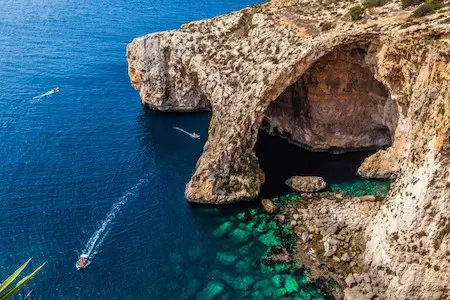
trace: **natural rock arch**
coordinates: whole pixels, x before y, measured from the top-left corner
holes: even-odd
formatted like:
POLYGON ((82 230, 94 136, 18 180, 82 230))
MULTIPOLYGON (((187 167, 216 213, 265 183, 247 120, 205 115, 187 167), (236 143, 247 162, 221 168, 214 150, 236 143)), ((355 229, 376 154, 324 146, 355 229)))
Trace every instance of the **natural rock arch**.
MULTIPOLYGON (((244 110, 238 110, 239 114, 229 121, 235 128, 231 129, 225 125, 230 116, 223 108, 214 101, 212 107, 213 112, 210 127, 210 136, 197 166, 196 172, 187 186, 186 197, 193 202, 216 203, 233 202, 257 198, 261 185, 264 180, 263 172, 259 169, 257 158, 253 150, 261 124, 273 107, 277 103, 284 92, 306 76, 311 76, 318 65, 329 60, 333 55, 335 63, 341 64, 351 59, 356 60, 353 64, 358 67, 357 71, 363 71, 368 80, 369 84, 364 85, 364 81, 355 88, 356 93, 352 99, 353 105, 369 102, 369 111, 360 116, 356 113, 357 120, 350 124, 355 128, 360 125, 356 122, 368 117, 372 112, 376 112, 375 120, 371 124, 373 128, 366 129, 360 141, 348 144, 333 144, 330 137, 329 145, 318 147, 293 140, 299 144, 315 150, 328 150, 345 151, 372 148, 377 148, 390 145, 396 124, 397 116, 397 110, 396 105, 383 85, 377 81, 372 73, 369 60, 375 55, 377 49, 371 46, 371 42, 377 39, 377 35, 360 34, 349 37, 344 41, 338 40, 323 40, 316 47, 322 51, 310 51, 298 60, 292 59, 289 64, 285 63, 283 67, 275 67, 275 74, 270 74, 258 85, 252 88, 245 94, 238 90, 229 97, 230 105, 232 99, 246 95, 254 99, 248 99, 244 110), (362 94, 372 92, 374 96, 367 96, 368 101, 360 100, 362 94), (342 60, 335 56, 346 52, 349 56, 342 60), (379 141, 371 142, 372 137, 377 137, 379 141), (221 143, 213 142, 219 139, 223 141, 221 143), (371 131, 376 131, 374 135, 370 135, 371 131), (367 89, 360 93, 362 87, 367 89), (364 51, 363 55, 357 51, 364 51)), ((345 80, 344 88, 351 85, 351 81, 345 80)), ((217 90, 217 86, 213 93, 209 93, 212 99, 217 90)), ((368 105, 361 105, 356 107, 365 109, 368 105)), ((358 132, 351 137, 359 138, 358 132)), ((275 122, 274 127, 279 127, 279 122, 275 122)), ((351 74, 348 69, 344 74, 351 74)), ((221 89, 228 89, 226 85, 221 89)), ((349 137, 345 136, 341 141, 349 137)), ((342 124, 341 129, 346 125, 342 124)))
MULTIPOLYGON (((259 5, 212 19, 185 24, 178 30, 152 34, 135 39, 127 48, 130 77, 134 86, 140 90, 141 101, 154 109, 169 110, 180 108, 195 110, 202 106, 202 94, 208 99, 213 109, 208 138, 194 174, 186 188, 186 196, 190 201, 214 204, 221 204, 253 199, 257 196, 264 178, 253 150, 259 128, 272 102, 303 75, 317 61, 341 47, 361 48, 368 52, 364 60, 373 75, 389 92, 388 102, 399 111, 397 119, 392 111, 378 123, 387 127, 392 138, 392 146, 366 159, 357 173, 370 177, 396 177, 389 194, 367 228, 364 258, 366 267, 374 272, 381 272, 379 276, 387 287, 386 299, 436 299, 448 295, 449 283, 442 280, 450 271, 447 252, 450 240, 448 233, 449 189, 450 75, 450 32, 447 24, 439 21, 440 14, 425 16, 417 25, 408 21, 412 11, 403 10, 399 3, 389 3, 384 7, 371 9, 363 20, 352 22, 333 9, 316 1, 300 1, 284 7, 285 1, 274 1, 259 5), (401 245, 407 240, 418 244, 425 255, 410 252, 401 245), (336 26, 326 30, 322 29, 323 21, 336 26)), ((355 3, 343 2, 339 12, 346 11, 355 3)))

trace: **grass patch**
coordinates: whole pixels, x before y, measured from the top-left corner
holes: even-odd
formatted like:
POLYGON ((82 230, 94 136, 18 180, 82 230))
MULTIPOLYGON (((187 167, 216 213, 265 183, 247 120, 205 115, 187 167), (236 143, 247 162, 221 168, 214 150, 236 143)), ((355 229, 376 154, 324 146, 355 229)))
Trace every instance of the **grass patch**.
POLYGON ((438 10, 443 7, 443 0, 428 0, 428 1, 419 6, 414 12, 412 17, 416 17, 416 18, 424 16, 432 13, 438 10))
POLYGON ((383 6, 388 3, 389 0, 365 0, 363 4, 364 7, 367 8, 375 7, 379 7, 383 6))
POLYGON ((361 19, 364 17, 365 7, 360 5, 355 5, 357 6, 354 6, 349 9, 349 13, 353 21, 356 21, 361 19))
POLYGON ((400 1, 402 2, 402 8, 405 8, 411 6, 415 6, 423 3, 424 2, 426 1, 424 0, 404 0, 400 1))

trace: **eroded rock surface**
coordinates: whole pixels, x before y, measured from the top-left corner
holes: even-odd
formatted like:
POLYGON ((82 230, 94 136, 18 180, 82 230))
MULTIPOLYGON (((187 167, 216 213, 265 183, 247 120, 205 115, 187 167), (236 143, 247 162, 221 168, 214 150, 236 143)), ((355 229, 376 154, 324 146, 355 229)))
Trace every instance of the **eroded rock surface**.
POLYGON ((304 192, 316 192, 322 190, 326 188, 326 183, 322 177, 314 176, 294 176, 289 179, 286 182, 287 185, 292 187, 293 190, 301 193, 304 192))
POLYGON ((259 129, 264 120, 269 131, 287 138, 292 142, 314 150, 342 151, 392 145, 365 160, 358 172, 365 177, 395 178, 390 194, 374 216, 370 216, 365 234, 364 266, 370 270, 390 270, 391 277, 385 279, 385 297, 389 299, 445 299, 449 297, 450 248, 450 176, 449 172, 450 76, 450 24, 441 19, 450 13, 449 7, 444 7, 439 13, 420 18, 415 24, 408 21, 414 9, 402 9, 399 1, 392 2, 382 7, 369 9, 363 20, 352 22, 347 14, 351 2, 273 1, 207 20, 185 24, 178 30, 152 34, 135 39, 127 48, 130 77, 135 88, 139 89, 142 102, 153 109, 179 111, 212 109, 208 138, 194 174, 186 188, 186 196, 190 201, 217 204, 256 199, 265 176, 253 150, 259 129), (328 30, 321 29, 325 21, 334 25, 328 30), (401 26, 409 22, 411 26, 401 26))
POLYGON ((368 65, 365 60, 366 50, 358 47, 353 48, 343 45, 316 61, 300 78, 297 82, 290 86, 276 99, 269 105, 266 115, 267 126, 270 133, 279 135, 286 138, 291 142, 315 151, 329 150, 336 152, 384 147, 391 145, 391 134, 395 129, 398 113, 395 104, 382 84, 375 79, 368 65))
POLYGON ((278 209, 278 207, 269 199, 262 199, 261 203, 266 212, 271 213, 277 213, 278 209))

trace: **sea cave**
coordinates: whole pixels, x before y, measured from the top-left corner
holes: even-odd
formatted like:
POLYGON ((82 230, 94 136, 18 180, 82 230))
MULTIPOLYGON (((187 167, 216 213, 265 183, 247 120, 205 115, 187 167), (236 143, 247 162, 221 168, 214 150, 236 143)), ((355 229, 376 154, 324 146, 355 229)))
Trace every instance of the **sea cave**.
POLYGON ((293 175, 316 175, 334 183, 357 180, 356 171, 363 161, 378 150, 391 146, 398 117, 397 107, 384 86, 374 76, 370 67, 370 46, 351 45, 338 48, 318 60, 292 84, 287 87, 268 107, 261 128, 255 150, 262 170, 266 175, 265 183, 261 189, 261 196, 273 196, 278 192, 287 192, 289 187, 284 186, 284 181, 293 175))

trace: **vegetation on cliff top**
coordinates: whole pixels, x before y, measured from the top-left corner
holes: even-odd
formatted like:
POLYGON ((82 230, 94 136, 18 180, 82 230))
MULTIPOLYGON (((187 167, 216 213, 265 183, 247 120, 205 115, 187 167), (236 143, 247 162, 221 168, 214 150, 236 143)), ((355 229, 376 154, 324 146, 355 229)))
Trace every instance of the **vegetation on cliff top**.
POLYGON ((426 1, 424 0, 404 0, 400 1, 402 2, 402 8, 406 8, 410 6, 413 6, 418 5, 426 1))
POLYGON ((353 21, 355 21, 363 18, 364 17, 365 7, 361 5, 358 5, 354 6, 349 9, 349 13, 353 21))
MULTIPOLYGON (((438 10, 445 6, 444 0, 401 0, 402 8, 406 8, 412 6, 420 5, 413 13, 412 17, 421 17, 433 13, 438 10)), ((383 6, 389 2, 389 0, 365 0, 362 5, 358 5, 354 6, 349 9, 349 14, 354 22, 363 18, 364 18, 366 8, 379 7, 383 6)), ((405 26, 405 28, 409 26, 405 26)), ((411 22, 407 23, 410 24, 411 22)))
POLYGON ((427 0, 426 2, 421 5, 414 11, 413 16, 416 17, 421 17, 429 14, 434 12, 438 10, 444 6, 443 1, 444 0, 427 0))

